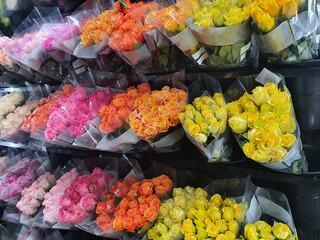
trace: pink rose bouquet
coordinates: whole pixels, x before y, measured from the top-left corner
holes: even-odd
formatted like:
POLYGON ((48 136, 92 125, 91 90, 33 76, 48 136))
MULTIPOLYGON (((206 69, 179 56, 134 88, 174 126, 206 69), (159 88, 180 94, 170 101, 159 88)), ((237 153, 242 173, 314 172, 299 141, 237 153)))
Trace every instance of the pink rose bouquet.
POLYGON ((17 64, 4 52, 4 47, 7 46, 11 45, 13 42, 13 40, 7 37, 0 37, 0 65, 1 65, 7 68, 9 67, 13 67, 17 64))
POLYGON ((61 25, 53 28, 52 31, 53 33, 45 40, 43 44, 43 48, 47 51, 52 51, 57 49, 61 49, 61 46, 59 45, 63 44, 62 42, 70 39, 80 34, 80 32, 79 28, 72 24, 70 24, 66 23, 66 24, 61 25))
POLYGON ((33 101, 29 101, 27 102, 22 106, 17 107, 14 112, 8 114, 0 123, 0 127, 1 137, 3 138, 7 138, 12 136, 18 133, 21 129, 24 117, 29 114, 31 114, 32 111, 36 106, 38 102, 37 100, 33 101))
POLYGON ((21 92, 15 91, 1 97, 0 100, 0 119, 4 118, 4 116, 14 111, 15 111, 16 107, 20 105, 24 102, 24 94, 21 92))
POLYGON ((54 176, 48 172, 38 178, 31 186, 23 189, 21 193, 22 196, 20 200, 16 205, 17 208, 22 212, 28 215, 32 215, 36 213, 41 205, 42 202, 47 191, 55 184, 56 180, 54 176))
POLYGON ((59 203, 61 207, 59 215, 60 222, 75 225, 80 223, 90 216, 91 212, 93 212, 98 202, 101 195, 106 189, 106 182, 111 179, 111 175, 99 168, 95 168, 92 174, 86 174, 79 177, 72 182, 71 186, 65 190, 64 194, 61 198, 59 203))
POLYGON ((35 176, 37 170, 41 165, 39 161, 33 161, 29 163, 28 163, 23 167, 16 171, 13 171, 8 174, 5 179, 0 186, 0 199, 3 200, 7 200, 16 196, 20 194, 23 189, 27 186, 34 180, 35 176))
POLYGON ((84 131, 83 127, 88 125, 89 121, 97 117, 101 107, 109 104, 113 96, 110 88, 106 88, 103 92, 97 89, 93 95, 86 96, 86 92, 84 88, 78 85, 73 93, 64 98, 61 98, 57 101, 55 106, 50 109, 50 115, 45 132, 45 137, 48 141, 52 141, 53 139, 58 137, 58 135, 67 130, 70 136, 75 137, 82 135, 86 131, 84 131))
POLYGON ((73 168, 72 170, 68 172, 63 175, 57 180, 56 185, 52 187, 50 191, 44 195, 44 200, 42 204, 45 207, 43 211, 44 219, 46 221, 52 224, 59 222, 59 213, 61 206, 59 205, 60 199, 63 195, 66 189, 71 186, 71 184, 79 175, 76 168, 73 168))

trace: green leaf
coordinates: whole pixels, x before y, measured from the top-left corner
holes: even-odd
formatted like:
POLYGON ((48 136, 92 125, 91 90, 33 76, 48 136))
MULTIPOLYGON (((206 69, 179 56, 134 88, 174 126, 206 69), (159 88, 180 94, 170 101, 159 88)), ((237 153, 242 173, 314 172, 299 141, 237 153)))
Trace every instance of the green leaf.
POLYGON ((119 0, 120 7, 122 11, 123 11, 128 4, 125 2, 121 0, 119 0))
POLYGON ((140 48, 140 47, 144 45, 143 43, 135 43, 134 46, 134 50, 136 50, 140 48))
POLYGON ((231 49, 231 46, 225 46, 221 47, 221 48, 219 53, 220 57, 226 58, 229 54, 231 49))

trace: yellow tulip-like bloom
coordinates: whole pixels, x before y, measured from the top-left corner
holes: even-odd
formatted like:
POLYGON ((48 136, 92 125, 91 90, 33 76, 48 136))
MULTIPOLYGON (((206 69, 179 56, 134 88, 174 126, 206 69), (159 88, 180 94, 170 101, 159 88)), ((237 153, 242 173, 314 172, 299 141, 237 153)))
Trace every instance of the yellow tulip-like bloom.
MULTIPOLYGON (((256 144, 262 141, 264 137, 265 132, 264 131, 260 129, 255 129, 255 128, 251 130, 248 133, 249 140, 252 144, 256 144)), ((248 147, 250 147, 249 145, 248 147)))
POLYGON ((264 12, 257 4, 258 3, 254 2, 250 5, 251 13, 252 17, 255 23, 257 23, 260 30, 264 32, 268 32, 272 30, 275 26, 275 21, 273 17, 268 13, 264 12))
POLYGON ((211 211, 210 215, 209 215, 212 221, 213 222, 215 223, 216 221, 221 220, 221 211, 220 213, 219 209, 211 211))
POLYGON ((224 233, 225 237, 229 240, 235 240, 236 238, 236 234, 231 231, 228 231, 224 233))
POLYGON ((220 120, 218 121, 225 120, 226 120, 227 116, 227 113, 225 108, 220 107, 215 113, 216 119, 220 120))
POLYGON ((257 106, 256 106, 254 102, 250 101, 247 101, 245 104, 244 109, 246 112, 253 113, 257 113, 259 110, 257 106))
POLYGON ((229 228, 230 231, 237 235, 237 234, 239 231, 239 226, 237 222, 238 221, 232 220, 230 220, 228 224, 229 228))
POLYGON ((205 143, 206 143, 208 138, 207 137, 207 136, 201 133, 197 133, 199 134, 195 134, 194 137, 196 141, 204 144, 205 143))
POLYGON ((277 223, 272 227, 272 231, 275 237, 279 239, 286 239, 290 234, 291 236, 291 231, 289 227, 285 224, 281 223, 277 223))
POLYGON ((209 237, 216 238, 219 234, 219 230, 217 226, 213 223, 211 223, 207 226, 206 231, 209 237))
POLYGON ((214 137, 218 136, 220 133, 220 123, 216 121, 217 122, 212 122, 210 126, 209 125, 209 130, 214 137))
POLYGON ((244 231, 245 237, 246 239, 251 240, 259 240, 258 235, 258 234, 254 225, 252 224, 247 224, 245 227, 244 231))
POLYGON ((201 227, 202 228, 198 227, 197 228, 197 236, 196 234, 197 239, 206 239, 208 236, 205 228, 201 227))
POLYGON ((184 114, 184 118, 186 119, 193 120, 195 116, 194 117, 194 112, 190 110, 186 110, 184 114))
POLYGON ((221 107, 225 105, 225 100, 224 102, 223 95, 220 93, 215 93, 213 97, 213 99, 218 106, 221 107))
POLYGON ((173 191, 173 197, 175 197, 179 196, 184 195, 184 190, 181 188, 174 188, 173 191))
POLYGON ((259 120, 260 118, 260 114, 258 113, 247 113, 247 123, 248 127, 252 129, 253 128, 254 128, 256 124, 259 120))
POLYGON ((289 19, 293 17, 297 14, 298 10, 298 2, 295 0, 282 0, 283 2, 282 14, 288 18, 289 19))
POLYGON ((272 112, 272 106, 270 104, 266 103, 267 104, 262 104, 260 107, 260 111, 263 115, 263 113, 267 113, 272 112))
POLYGON ((290 101, 288 100, 282 102, 280 102, 282 103, 274 106, 274 111, 275 115, 280 116, 284 114, 291 114, 292 110, 292 105, 290 101))
POLYGON ((235 115, 240 114, 244 111, 243 110, 239 104, 238 105, 237 101, 233 101, 233 102, 227 104, 227 106, 229 117, 231 117, 235 115))
POLYGON ((196 112, 195 121, 196 124, 200 125, 204 122, 204 118, 202 116, 199 112, 196 112))
POLYGON ((244 108, 246 101, 247 103, 250 99, 250 97, 248 93, 246 91, 241 98, 240 96, 240 99, 236 102, 242 107, 240 108, 244 108))
POLYGON ((198 209, 197 212, 195 216, 198 220, 202 222, 207 218, 209 217, 209 216, 206 211, 205 209, 201 208, 202 209, 198 209))
POLYGON ((205 225, 208 226, 211 222, 212 224, 212 220, 210 218, 206 218, 204 221, 205 225))
POLYGON ((281 137, 275 132, 271 133, 265 133, 261 142, 260 141, 257 145, 258 150, 263 151, 272 151, 277 148, 281 146, 281 137))
POLYGON ((170 199, 168 199, 165 203, 169 209, 173 208, 175 205, 174 201, 171 197, 170 199))
POLYGON ((277 119, 276 115, 272 112, 268 112, 266 113, 263 115, 262 115, 261 119, 265 121, 266 122, 271 122, 269 121, 273 122, 277 119))
POLYGON ((273 17, 275 17, 279 15, 280 11, 280 7, 277 2, 276 0, 267 0, 269 1, 261 0, 256 0, 256 1, 261 8, 266 12, 268 13, 273 17))
POLYGON ((267 83, 263 86, 266 88, 267 88, 267 93, 268 91, 269 96, 273 96, 274 94, 279 92, 279 89, 277 84, 275 83, 267 83))
POLYGON ((257 87, 252 91, 253 95, 252 95, 254 103, 258 106, 261 106, 259 105, 264 104, 268 102, 269 98, 268 92, 266 88, 264 87, 258 86, 260 87, 257 87))
POLYGON ((156 239, 160 237, 156 230, 154 228, 150 228, 152 229, 149 229, 147 233, 148 237, 148 239, 156 239))
POLYGON ((254 224, 254 225, 257 230, 261 232, 272 232, 272 227, 270 225, 263 221, 259 221, 254 224))
POLYGON ((170 211, 170 213, 169 213, 171 218, 176 221, 180 221, 184 219, 185 217, 185 211, 181 208, 178 206, 173 207, 170 211))
POLYGON ((169 216, 171 215, 167 215, 162 219, 162 223, 164 224, 169 228, 170 228, 175 224, 175 220, 174 219, 169 216))
POLYGON ((257 150, 252 154, 251 159, 252 159, 258 162, 262 163, 266 163, 270 161, 271 159, 271 151, 265 151, 257 150))
POLYGON ((202 197, 195 200, 195 205, 197 209, 206 209, 208 207, 209 201, 204 197, 202 197))
POLYGON ((204 122, 203 122, 200 124, 201 132, 207 135, 209 134, 209 130, 208 125, 204 122))
POLYGON ((228 228, 228 224, 227 224, 226 220, 222 219, 221 220, 217 220, 215 223, 218 228, 220 233, 223 233, 229 230, 228 228))
POLYGON ((217 240, 228 240, 228 238, 223 234, 219 234, 216 239, 217 240))
POLYGON ((296 140, 296 136, 292 134, 283 134, 282 136, 281 134, 282 144, 283 146, 289 149, 295 144, 296 140))
POLYGON ((172 239, 181 239, 183 236, 181 232, 182 225, 180 223, 176 223, 178 224, 175 224, 170 228, 169 233, 169 237, 170 235, 172 239))
POLYGON ((194 193, 196 197, 197 198, 201 198, 204 197, 202 198, 207 198, 208 194, 206 191, 201 188, 197 188, 197 190, 196 188, 194 193))
POLYGON ((199 125, 195 124, 193 125, 191 125, 188 130, 190 135, 192 136, 196 134, 200 133, 201 129, 199 125))
POLYGON ((222 198, 220 194, 215 194, 211 197, 210 202, 211 203, 212 203, 217 207, 219 208, 223 203, 223 202, 222 198))
POLYGON ((192 112, 193 113, 195 113, 196 110, 195 109, 193 106, 194 105, 188 104, 187 106, 186 104, 185 111, 189 111, 188 110, 192 112))
POLYGON ((186 233, 184 239, 187 240, 197 240, 197 238, 194 234, 186 233))
POLYGON ((193 120, 189 119, 187 119, 184 123, 187 128, 191 127, 190 126, 195 124, 193 120))
POLYGON ((187 200, 185 196, 181 195, 179 196, 174 197, 174 201, 176 205, 183 209, 185 209, 187 204, 187 200))
POLYGON ((158 217, 161 218, 162 218, 168 214, 169 213, 169 209, 166 204, 161 204, 160 208, 159 209, 158 217))
POLYGON ((191 219, 187 219, 183 221, 183 223, 181 231, 184 234, 195 234, 196 230, 195 226, 194 225, 192 220, 191 219))
POLYGON ((280 116, 279 120, 280 124, 280 128, 283 133, 293 133, 296 129, 296 122, 294 118, 288 114, 284 114, 280 116))
POLYGON ((229 120, 229 125, 235 133, 240 134, 244 133, 248 128, 247 121, 243 119, 238 115, 239 116, 232 116, 229 120))
POLYGON ((238 24, 239 24, 246 21, 248 18, 249 20, 249 12, 247 7, 242 8, 235 6, 233 6, 230 11, 224 14, 224 17, 226 20, 224 24, 227 26, 238 24))
POLYGON ((233 208, 229 207, 225 207, 223 208, 222 209, 223 217, 225 220, 230 221, 234 219, 234 215, 233 208))
POLYGON ((235 203, 236 205, 236 203, 235 199, 228 198, 224 200, 223 203, 223 208, 226 207, 232 207, 235 203))
POLYGON ((165 234, 169 231, 168 230, 167 226, 159 222, 155 224, 154 229, 161 235, 165 234))
POLYGON ((248 143, 245 143, 243 147, 243 151, 247 157, 251 157, 254 153, 256 150, 256 145, 251 142, 246 142, 248 143))
POLYGON ((265 240, 275 240, 275 239, 274 235, 270 232, 261 232, 260 234, 261 238, 263 238, 265 240))
POLYGON ((270 133, 274 133, 280 135, 282 134, 281 130, 278 123, 270 121, 266 123, 265 126, 265 131, 270 133))

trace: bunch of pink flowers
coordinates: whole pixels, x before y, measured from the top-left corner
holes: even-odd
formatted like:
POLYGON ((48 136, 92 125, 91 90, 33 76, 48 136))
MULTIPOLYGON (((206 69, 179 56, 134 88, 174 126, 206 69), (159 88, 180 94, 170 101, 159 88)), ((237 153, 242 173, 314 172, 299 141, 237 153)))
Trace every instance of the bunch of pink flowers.
POLYGON ((32 215, 36 213, 41 205, 42 202, 47 191, 55 184, 56 180, 54 176, 48 172, 38 178, 31 186, 23 189, 21 193, 21 197, 20 201, 16 204, 16 207, 22 212, 28 215, 32 215))
POLYGON ((44 220, 52 224, 59 222, 59 213, 61 206, 60 208, 59 202, 64 193, 66 188, 70 187, 72 182, 76 179, 79 175, 76 168, 73 168, 72 170, 68 172, 63 175, 57 180, 56 185, 52 187, 50 191, 44 195, 44 200, 42 204, 45 207, 43 211, 44 216, 44 220))
POLYGON ((35 174, 37 170, 41 165, 39 161, 33 161, 29 163, 28 163, 22 168, 16 171, 12 172, 10 172, 0 186, 0 199, 2 200, 6 200, 14 197, 20 194, 23 189, 30 184, 33 180, 35 176, 35 174))
POLYGON ((71 187, 67 188, 64 193, 60 200, 60 205, 62 208, 60 209, 59 216, 60 222, 76 225, 82 222, 89 217, 90 213, 94 210, 96 205, 100 198, 102 193, 106 190, 106 182, 111 179, 111 175, 99 168, 95 168, 91 174, 82 175, 72 182, 71 187))

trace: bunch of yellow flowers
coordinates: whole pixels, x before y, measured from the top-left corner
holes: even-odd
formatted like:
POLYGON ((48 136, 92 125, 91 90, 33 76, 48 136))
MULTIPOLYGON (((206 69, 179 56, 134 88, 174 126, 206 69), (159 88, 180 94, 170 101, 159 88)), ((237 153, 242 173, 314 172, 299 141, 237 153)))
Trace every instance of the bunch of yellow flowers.
POLYGON ((246 93, 238 100, 232 102, 227 105, 229 117, 229 125, 235 134, 241 134, 249 140, 244 144, 243 149, 246 156, 260 163, 265 163, 279 161, 283 158, 296 142, 296 137, 294 133, 296 129, 296 121, 293 115, 291 99, 288 91, 281 91, 276 83, 267 83, 263 86, 256 87, 252 92, 252 96, 246 93))
POLYGON ((184 112, 181 113, 179 117, 182 124, 186 132, 191 136, 197 141, 205 144, 210 136, 214 138, 225 132, 226 127, 227 117, 227 110, 225 102, 223 97, 221 93, 215 93, 213 98, 206 96, 195 98, 192 105, 188 104, 185 108, 184 112))
POLYGON ((244 231, 245 239, 250 240, 270 239, 271 240, 294 240, 295 238, 290 229, 286 224, 280 223, 276 223, 272 228, 270 225, 263 221, 259 221, 254 224, 247 224, 245 227, 244 231))
POLYGON ((303 4, 305 0, 253 0, 250 5, 250 12, 253 20, 258 26, 260 30, 266 33, 272 30, 275 26, 277 18, 281 18, 286 17, 284 18, 290 19, 298 13, 298 8, 303 4))
POLYGON ((249 7, 244 4, 246 3, 242 0, 235 0, 231 1, 221 0, 216 1, 212 2, 209 1, 204 3, 201 9, 195 13, 194 18, 194 24, 198 26, 207 27, 217 27, 228 26, 242 23, 249 19, 250 16, 249 7))
POLYGON ((153 227, 148 230, 148 239, 161 240, 159 239, 175 240, 182 239, 183 235, 181 231, 183 221, 187 218, 187 214, 189 210, 201 205, 204 200, 206 202, 207 192, 200 188, 195 189, 195 188, 188 186, 184 189, 180 188, 173 188, 173 198, 171 198, 162 203, 159 209, 158 217, 153 227))
POLYGON ((167 7, 165 11, 164 22, 164 27, 167 31, 174 32, 180 32, 184 30, 186 28, 187 24, 187 19, 193 15, 194 13, 200 9, 200 4, 198 0, 178 0, 177 3, 171 6, 167 7))
POLYGON ((235 240, 237 235, 239 231, 239 226, 238 221, 243 222, 245 217, 246 212, 248 208, 247 203, 236 203, 235 199, 228 198, 223 200, 220 194, 216 194, 211 197, 210 202, 206 199, 199 200, 196 203, 194 208, 190 208, 187 214, 187 219, 183 221, 181 232, 183 233, 185 239, 196 240, 204 239, 221 240, 235 240))

